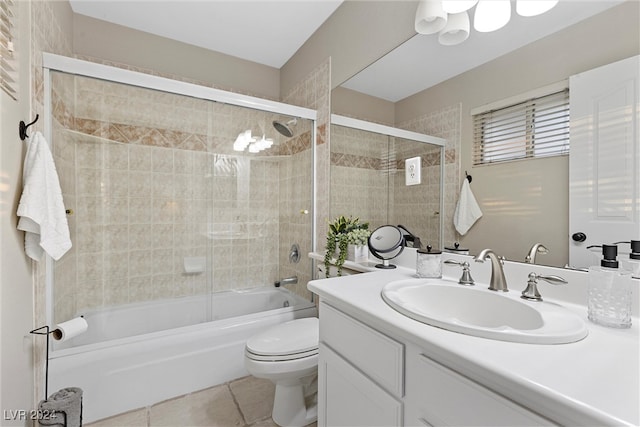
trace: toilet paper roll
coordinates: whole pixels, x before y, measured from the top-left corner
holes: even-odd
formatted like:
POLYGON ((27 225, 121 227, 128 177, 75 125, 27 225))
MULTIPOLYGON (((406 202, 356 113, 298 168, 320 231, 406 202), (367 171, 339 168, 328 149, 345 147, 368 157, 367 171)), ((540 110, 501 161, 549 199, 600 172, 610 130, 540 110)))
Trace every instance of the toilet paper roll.
POLYGON ((74 337, 83 333, 88 329, 88 324, 83 317, 77 317, 68 321, 57 324, 54 330, 52 331, 52 335, 55 340, 63 342, 74 337))

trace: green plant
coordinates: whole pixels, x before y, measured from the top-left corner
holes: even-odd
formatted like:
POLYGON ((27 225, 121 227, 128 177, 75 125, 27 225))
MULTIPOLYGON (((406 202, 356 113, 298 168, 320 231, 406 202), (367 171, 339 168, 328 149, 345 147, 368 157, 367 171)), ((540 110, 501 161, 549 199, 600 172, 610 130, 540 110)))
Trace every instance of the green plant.
MULTIPOLYGON (((358 217, 354 218, 350 217, 341 216, 329 223, 329 228, 327 234, 326 250, 324 260, 326 278, 329 277, 332 260, 337 248, 338 250, 338 255, 333 264, 337 267, 337 273, 340 277, 342 273, 342 268, 347 256, 347 249, 349 242, 350 234, 359 230, 368 230, 369 224, 360 222, 358 217)), ((362 234, 356 234, 360 239, 362 234)))
POLYGON ((359 246, 363 246, 368 244, 368 239, 371 233, 368 229, 356 229, 351 231, 347 234, 347 238, 348 244, 350 244, 359 246))

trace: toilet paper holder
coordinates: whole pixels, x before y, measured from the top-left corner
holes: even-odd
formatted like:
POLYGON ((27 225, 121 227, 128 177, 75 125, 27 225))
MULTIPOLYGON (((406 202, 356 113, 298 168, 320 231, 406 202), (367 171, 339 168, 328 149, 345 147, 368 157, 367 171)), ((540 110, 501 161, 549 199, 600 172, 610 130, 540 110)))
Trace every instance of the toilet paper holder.
POLYGON ((40 335, 45 335, 46 337, 45 373, 45 402, 48 398, 48 384, 49 362, 50 338, 53 334, 55 340, 65 340, 65 334, 69 333, 70 337, 86 331, 86 323, 83 315, 70 321, 57 324, 55 328, 51 328, 47 325, 31 330, 29 334, 40 335), (84 321, 84 329, 73 331, 67 331, 65 326, 78 320, 84 321))
POLYGON ((45 370, 45 401, 48 397, 48 383, 49 361, 49 351, 50 341, 49 337, 51 332, 49 325, 46 325, 39 328, 30 331, 30 334, 39 335, 46 335, 46 347, 45 370), (46 332, 42 332, 43 329, 46 332))

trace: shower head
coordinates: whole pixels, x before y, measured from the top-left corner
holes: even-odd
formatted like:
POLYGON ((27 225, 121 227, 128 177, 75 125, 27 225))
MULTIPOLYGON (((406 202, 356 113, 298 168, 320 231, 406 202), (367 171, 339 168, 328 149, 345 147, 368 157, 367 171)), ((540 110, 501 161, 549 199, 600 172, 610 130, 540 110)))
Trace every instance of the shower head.
POLYGON ((272 123, 274 127, 278 132, 284 136, 289 138, 293 136, 293 132, 291 128, 292 127, 293 127, 297 124, 297 120, 298 119, 294 118, 285 123, 275 120, 272 123))

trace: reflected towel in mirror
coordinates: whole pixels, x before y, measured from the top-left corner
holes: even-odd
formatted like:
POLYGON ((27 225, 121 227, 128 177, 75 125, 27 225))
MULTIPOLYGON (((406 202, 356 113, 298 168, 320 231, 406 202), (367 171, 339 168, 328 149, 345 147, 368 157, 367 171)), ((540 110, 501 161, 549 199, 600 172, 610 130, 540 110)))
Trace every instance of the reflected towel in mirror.
POLYGON ((468 178, 464 179, 462 185, 457 205, 455 210, 453 219, 456 230, 462 235, 466 234, 468 231, 483 214, 471 190, 468 178))

